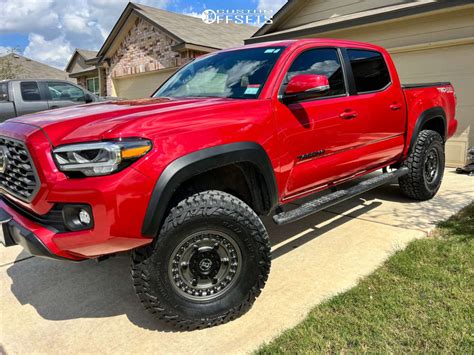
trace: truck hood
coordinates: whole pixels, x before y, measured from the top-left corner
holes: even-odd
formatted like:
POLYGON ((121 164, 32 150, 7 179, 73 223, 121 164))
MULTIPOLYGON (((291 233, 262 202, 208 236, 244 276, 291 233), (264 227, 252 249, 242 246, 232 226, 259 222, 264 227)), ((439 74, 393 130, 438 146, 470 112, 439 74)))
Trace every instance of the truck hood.
POLYGON ((191 118, 195 119, 202 115, 208 116, 213 111, 215 112, 216 106, 227 105, 234 106, 240 109, 242 100, 222 98, 186 98, 180 99, 158 98, 122 101, 111 101, 70 107, 52 110, 26 115, 9 120, 10 121, 34 126, 41 130, 47 135, 54 146, 69 143, 131 136, 140 137, 144 131, 156 131, 160 128, 165 129, 172 127, 176 128, 176 122, 183 126, 191 118))

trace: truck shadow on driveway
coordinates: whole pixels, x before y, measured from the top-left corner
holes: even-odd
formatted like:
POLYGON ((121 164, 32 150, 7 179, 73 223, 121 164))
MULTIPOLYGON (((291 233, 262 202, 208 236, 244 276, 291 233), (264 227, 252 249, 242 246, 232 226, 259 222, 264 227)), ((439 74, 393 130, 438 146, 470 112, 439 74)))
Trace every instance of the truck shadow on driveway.
MULTIPOLYGON (((34 307, 40 316, 45 319, 54 321, 84 318, 100 318, 111 317, 125 314, 133 324, 146 329, 167 332, 176 330, 157 320, 143 308, 133 290, 130 274, 128 255, 124 254, 100 263, 90 260, 78 263, 49 260, 36 257, 20 260, 25 257, 18 257, 16 262, 6 270, 12 281, 11 291, 22 305, 28 304, 34 307)), ((351 220, 358 217, 364 218, 364 215, 384 204, 383 202, 372 200, 372 195, 380 198, 380 194, 370 193, 349 200, 339 205, 337 213, 331 210, 318 213, 294 223, 283 226, 275 226, 269 217, 264 218, 264 222, 267 227, 273 247, 273 259, 279 258, 351 220), (340 215, 350 210, 350 217, 340 215)), ((399 195, 398 189, 387 186, 382 191, 382 201, 390 201, 397 200, 399 195)))
MULTIPOLYGON (((23 252, 14 264, 8 267, 7 272, 12 281, 11 291, 22 305, 28 304, 34 307, 40 316, 45 319, 55 321, 82 318, 94 318, 109 317, 125 314, 131 322, 140 327, 148 329, 167 332, 176 330, 157 320, 145 310, 134 293, 130 275, 128 255, 124 254, 100 263, 90 260, 77 263, 51 260, 36 257, 24 259, 23 252)), ((350 220, 346 217, 340 218, 335 214, 321 213, 306 218, 301 221, 284 226, 275 226, 268 217, 265 221, 274 248, 273 255, 274 259, 278 258, 350 220), (294 238, 300 233, 313 227, 313 232, 294 238), (324 226, 316 228, 317 224, 324 224, 324 226)), ((381 202, 375 202, 357 211, 362 214, 378 206, 381 202)), ((355 204, 360 204, 361 199, 355 199, 346 205, 350 208, 355 204)))

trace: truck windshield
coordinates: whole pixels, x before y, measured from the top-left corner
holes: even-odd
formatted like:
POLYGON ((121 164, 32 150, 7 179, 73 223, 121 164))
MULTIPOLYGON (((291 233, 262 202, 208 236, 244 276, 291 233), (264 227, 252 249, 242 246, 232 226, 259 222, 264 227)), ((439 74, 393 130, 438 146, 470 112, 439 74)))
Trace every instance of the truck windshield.
POLYGON ((155 93, 154 97, 219 97, 245 99, 257 98, 264 85, 267 78, 275 63, 283 51, 285 47, 275 46, 219 52, 196 60, 184 67, 175 74, 155 93))

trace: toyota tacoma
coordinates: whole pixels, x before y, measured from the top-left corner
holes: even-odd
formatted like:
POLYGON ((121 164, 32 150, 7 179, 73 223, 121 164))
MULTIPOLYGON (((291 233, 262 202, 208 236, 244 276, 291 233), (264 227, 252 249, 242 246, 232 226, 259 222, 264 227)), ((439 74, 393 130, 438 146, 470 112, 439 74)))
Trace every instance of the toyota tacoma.
POLYGON ((131 271, 134 287, 141 302, 158 318, 180 328, 195 329, 223 323, 239 316, 249 309, 264 286, 270 269, 271 249, 268 234, 260 217, 271 215, 277 225, 292 222, 396 179, 404 196, 417 200, 429 200, 436 194, 442 181, 445 161, 445 142, 456 130, 455 108, 456 98, 451 83, 401 84, 390 55, 382 47, 351 41, 320 39, 306 39, 263 43, 215 52, 195 59, 176 72, 149 99, 93 103, 13 118, 0 125, 0 218, 5 246, 20 245, 33 255, 71 260, 99 259, 120 252, 131 251, 131 271), (285 212, 281 206, 323 190, 327 193, 285 212), (341 184, 378 170, 382 171, 344 189, 341 184))

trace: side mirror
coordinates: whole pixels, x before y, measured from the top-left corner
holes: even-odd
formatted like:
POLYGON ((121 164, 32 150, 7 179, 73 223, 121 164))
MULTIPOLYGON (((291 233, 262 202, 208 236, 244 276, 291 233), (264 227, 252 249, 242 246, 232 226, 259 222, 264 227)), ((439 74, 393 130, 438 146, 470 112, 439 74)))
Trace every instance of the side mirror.
POLYGON ((323 75, 309 74, 299 74, 291 78, 286 88, 283 99, 287 102, 291 102, 301 100, 312 98, 320 96, 324 94, 328 91, 330 87, 329 82, 327 76, 323 75))
POLYGON ((85 103, 90 103, 95 101, 93 96, 90 94, 86 92, 84 93, 85 95, 85 103))

